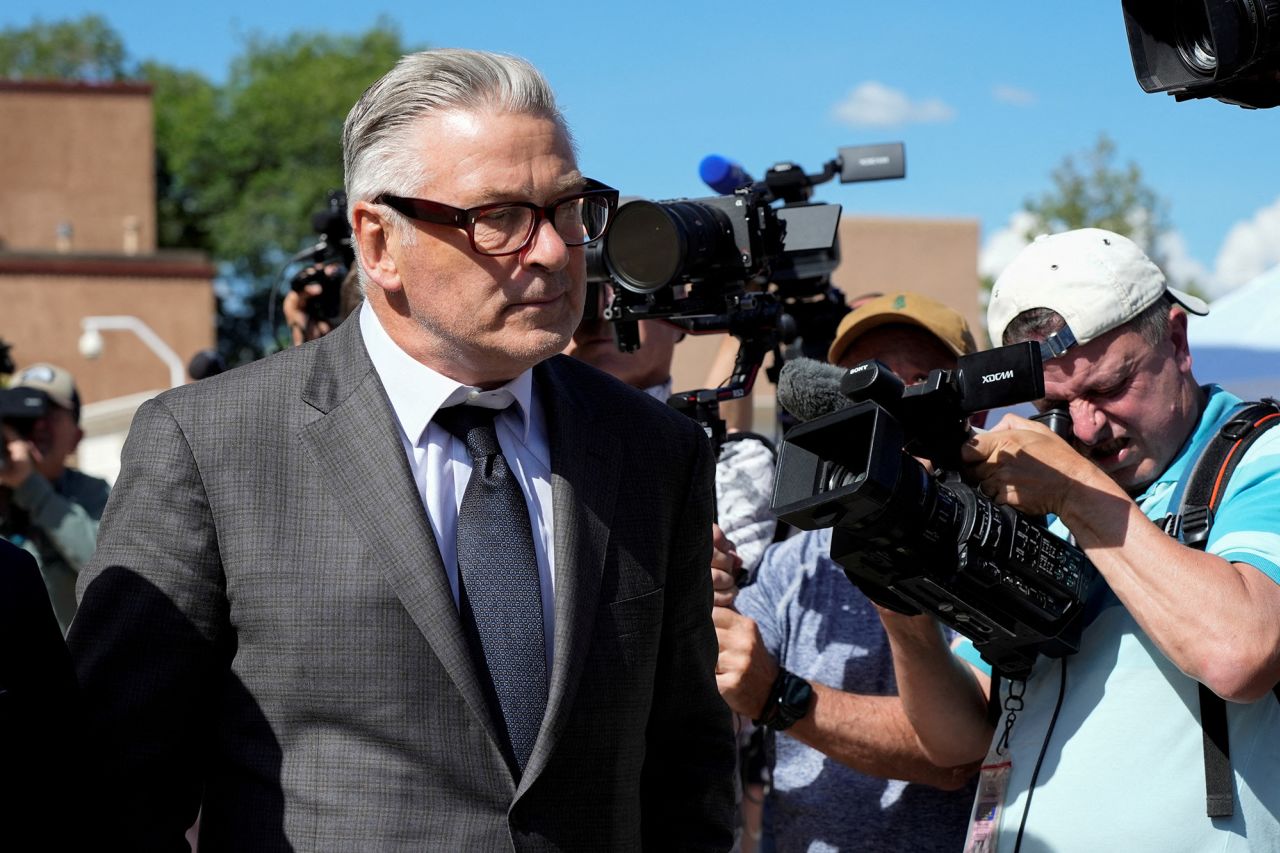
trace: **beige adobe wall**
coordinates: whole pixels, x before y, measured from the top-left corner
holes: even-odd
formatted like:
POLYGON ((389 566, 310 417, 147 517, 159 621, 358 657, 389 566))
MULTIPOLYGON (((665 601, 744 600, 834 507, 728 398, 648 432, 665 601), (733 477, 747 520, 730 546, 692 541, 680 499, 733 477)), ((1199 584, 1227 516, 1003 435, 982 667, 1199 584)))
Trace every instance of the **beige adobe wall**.
POLYGON ((35 251, 116 254, 151 254, 156 249, 155 166, 153 147, 153 117, 150 87, 144 84, 89 84, 0 81, 0 250, 14 252, 35 251), (59 244, 58 228, 65 221, 72 229, 69 246, 59 244))
POLYGON ((84 404, 169 387, 171 375, 164 363, 131 332, 103 331, 102 356, 90 361, 79 354, 80 318, 93 315, 134 315, 142 320, 173 349, 185 365, 194 353, 215 344, 215 301, 209 277, 127 277, 15 274, 0 276, 0 337, 13 345, 12 356, 19 367, 38 361, 49 361, 67 368, 75 376, 84 404))
MULTIPOLYGON (((978 220, 863 217, 845 217, 840 224, 841 262, 831 279, 850 299, 864 293, 909 290, 919 291, 955 308, 967 317, 980 344, 987 340, 979 302, 978 262, 979 228, 978 220)), ((677 347, 673 370, 673 385, 678 391, 708 386, 708 370, 724 336, 720 335, 686 339, 677 347)), ((756 431, 772 436, 776 389, 766 378, 762 369, 753 394, 753 424, 756 431)))

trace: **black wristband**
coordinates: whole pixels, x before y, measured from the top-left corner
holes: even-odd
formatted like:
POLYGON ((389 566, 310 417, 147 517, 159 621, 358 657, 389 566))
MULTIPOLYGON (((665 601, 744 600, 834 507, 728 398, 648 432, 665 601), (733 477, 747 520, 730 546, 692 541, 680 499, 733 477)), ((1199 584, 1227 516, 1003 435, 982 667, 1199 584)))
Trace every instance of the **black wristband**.
POLYGON ((784 669, 780 668, 772 686, 760 718, 754 721, 756 725, 764 725, 776 731, 785 730, 807 715, 812 699, 812 687, 808 681, 784 669))

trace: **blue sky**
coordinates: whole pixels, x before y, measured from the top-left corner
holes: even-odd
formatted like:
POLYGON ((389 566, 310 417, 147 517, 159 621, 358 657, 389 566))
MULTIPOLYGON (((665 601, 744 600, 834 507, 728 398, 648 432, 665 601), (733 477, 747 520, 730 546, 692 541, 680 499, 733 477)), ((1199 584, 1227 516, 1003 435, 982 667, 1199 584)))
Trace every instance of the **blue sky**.
POLYGON ((1164 248, 1175 280, 1192 274, 1213 294, 1227 291, 1280 261, 1280 110, 1250 111, 1212 101, 1176 103, 1170 96, 1144 94, 1134 80, 1119 0, 1036 3, 994 0, 978 3, 803 2, 601 2, 379 3, 220 0, 212 3, 51 0, 10 2, 0 7, 0 26, 21 26, 98 12, 122 34, 132 59, 155 59, 222 79, 249 34, 281 35, 297 29, 357 32, 384 16, 397 23, 408 45, 473 47, 518 53, 532 60, 551 79, 580 144, 583 170, 632 194, 658 198, 708 195, 696 174, 699 160, 712 151, 732 157, 757 176, 775 161, 792 160, 814 172, 842 146, 900 140, 907 146, 907 180, 822 187, 815 197, 843 204, 853 214, 977 218, 982 224, 984 267, 996 270, 1008 252, 1006 229, 1026 198, 1048 189, 1050 171, 1067 155, 1089 149, 1103 132, 1116 143, 1120 162, 1134 161, 1169 202, 1174 234, 1164 248))

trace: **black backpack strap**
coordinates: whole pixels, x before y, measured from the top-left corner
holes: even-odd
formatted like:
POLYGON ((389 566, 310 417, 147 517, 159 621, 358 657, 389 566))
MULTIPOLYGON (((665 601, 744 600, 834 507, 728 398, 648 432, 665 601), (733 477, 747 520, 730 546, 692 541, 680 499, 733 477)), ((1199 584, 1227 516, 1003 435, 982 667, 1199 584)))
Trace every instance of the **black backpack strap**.
MULTIPOLYGON (((1227 421, 1205 447, 1184 484, 1177 516, 1165 529, 1188 546, 1203 550, 1229 479, 1250 445, 1271 427, 1280 422, 1280 402, 1265 397, 1262 402, 1246 404, 1227 421)), ((1233 794, 1226 707, 1225 701, 1204 685, 1198 684, 1206 791, 1206 813, 1210 818, 1229 817, 1233 814, 1233 794)), ((1272 691, 1280 702, 1280 685, 1276 685, 1272 691)))

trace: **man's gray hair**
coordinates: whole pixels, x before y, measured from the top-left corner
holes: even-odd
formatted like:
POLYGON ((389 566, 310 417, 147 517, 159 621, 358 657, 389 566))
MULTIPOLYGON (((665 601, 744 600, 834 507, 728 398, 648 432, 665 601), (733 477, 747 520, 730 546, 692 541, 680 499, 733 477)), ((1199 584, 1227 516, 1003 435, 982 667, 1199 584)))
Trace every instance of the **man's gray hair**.
MULTIPOLYGON (((451 110, 490 110, 544 117, 558 124, 572 144, 572 138, 548 82, 528 61, 511 55, 461 49, 434 49, 406 55, 386 74, 368 88, 348 114, 343 130, 344 179, 349 211, 356 201, 373 201, 379 194, 413 195, 427 179, 431 165, 420 149, 414 149, 408 140, 418 120, 435 112, 451 110)), ((387 209, 389 220, 411 240, 413 234, 398 213, 387 209)), ((363 266, 359 277, 364 285, 363 266)))
MULTIPOLYGON (((1002 344, 1007 345, 1032 340, 1043 340, 1067 326, 1066 320, 1056 311, 1046 308, 1036 308, 1023 312, 1010 321, 1004 332, 1002 344)), ((1152 347, 1159 345, 1168 334, 1170 299, 1166 294, 1119 328, 1135 331, 1152 347)))

